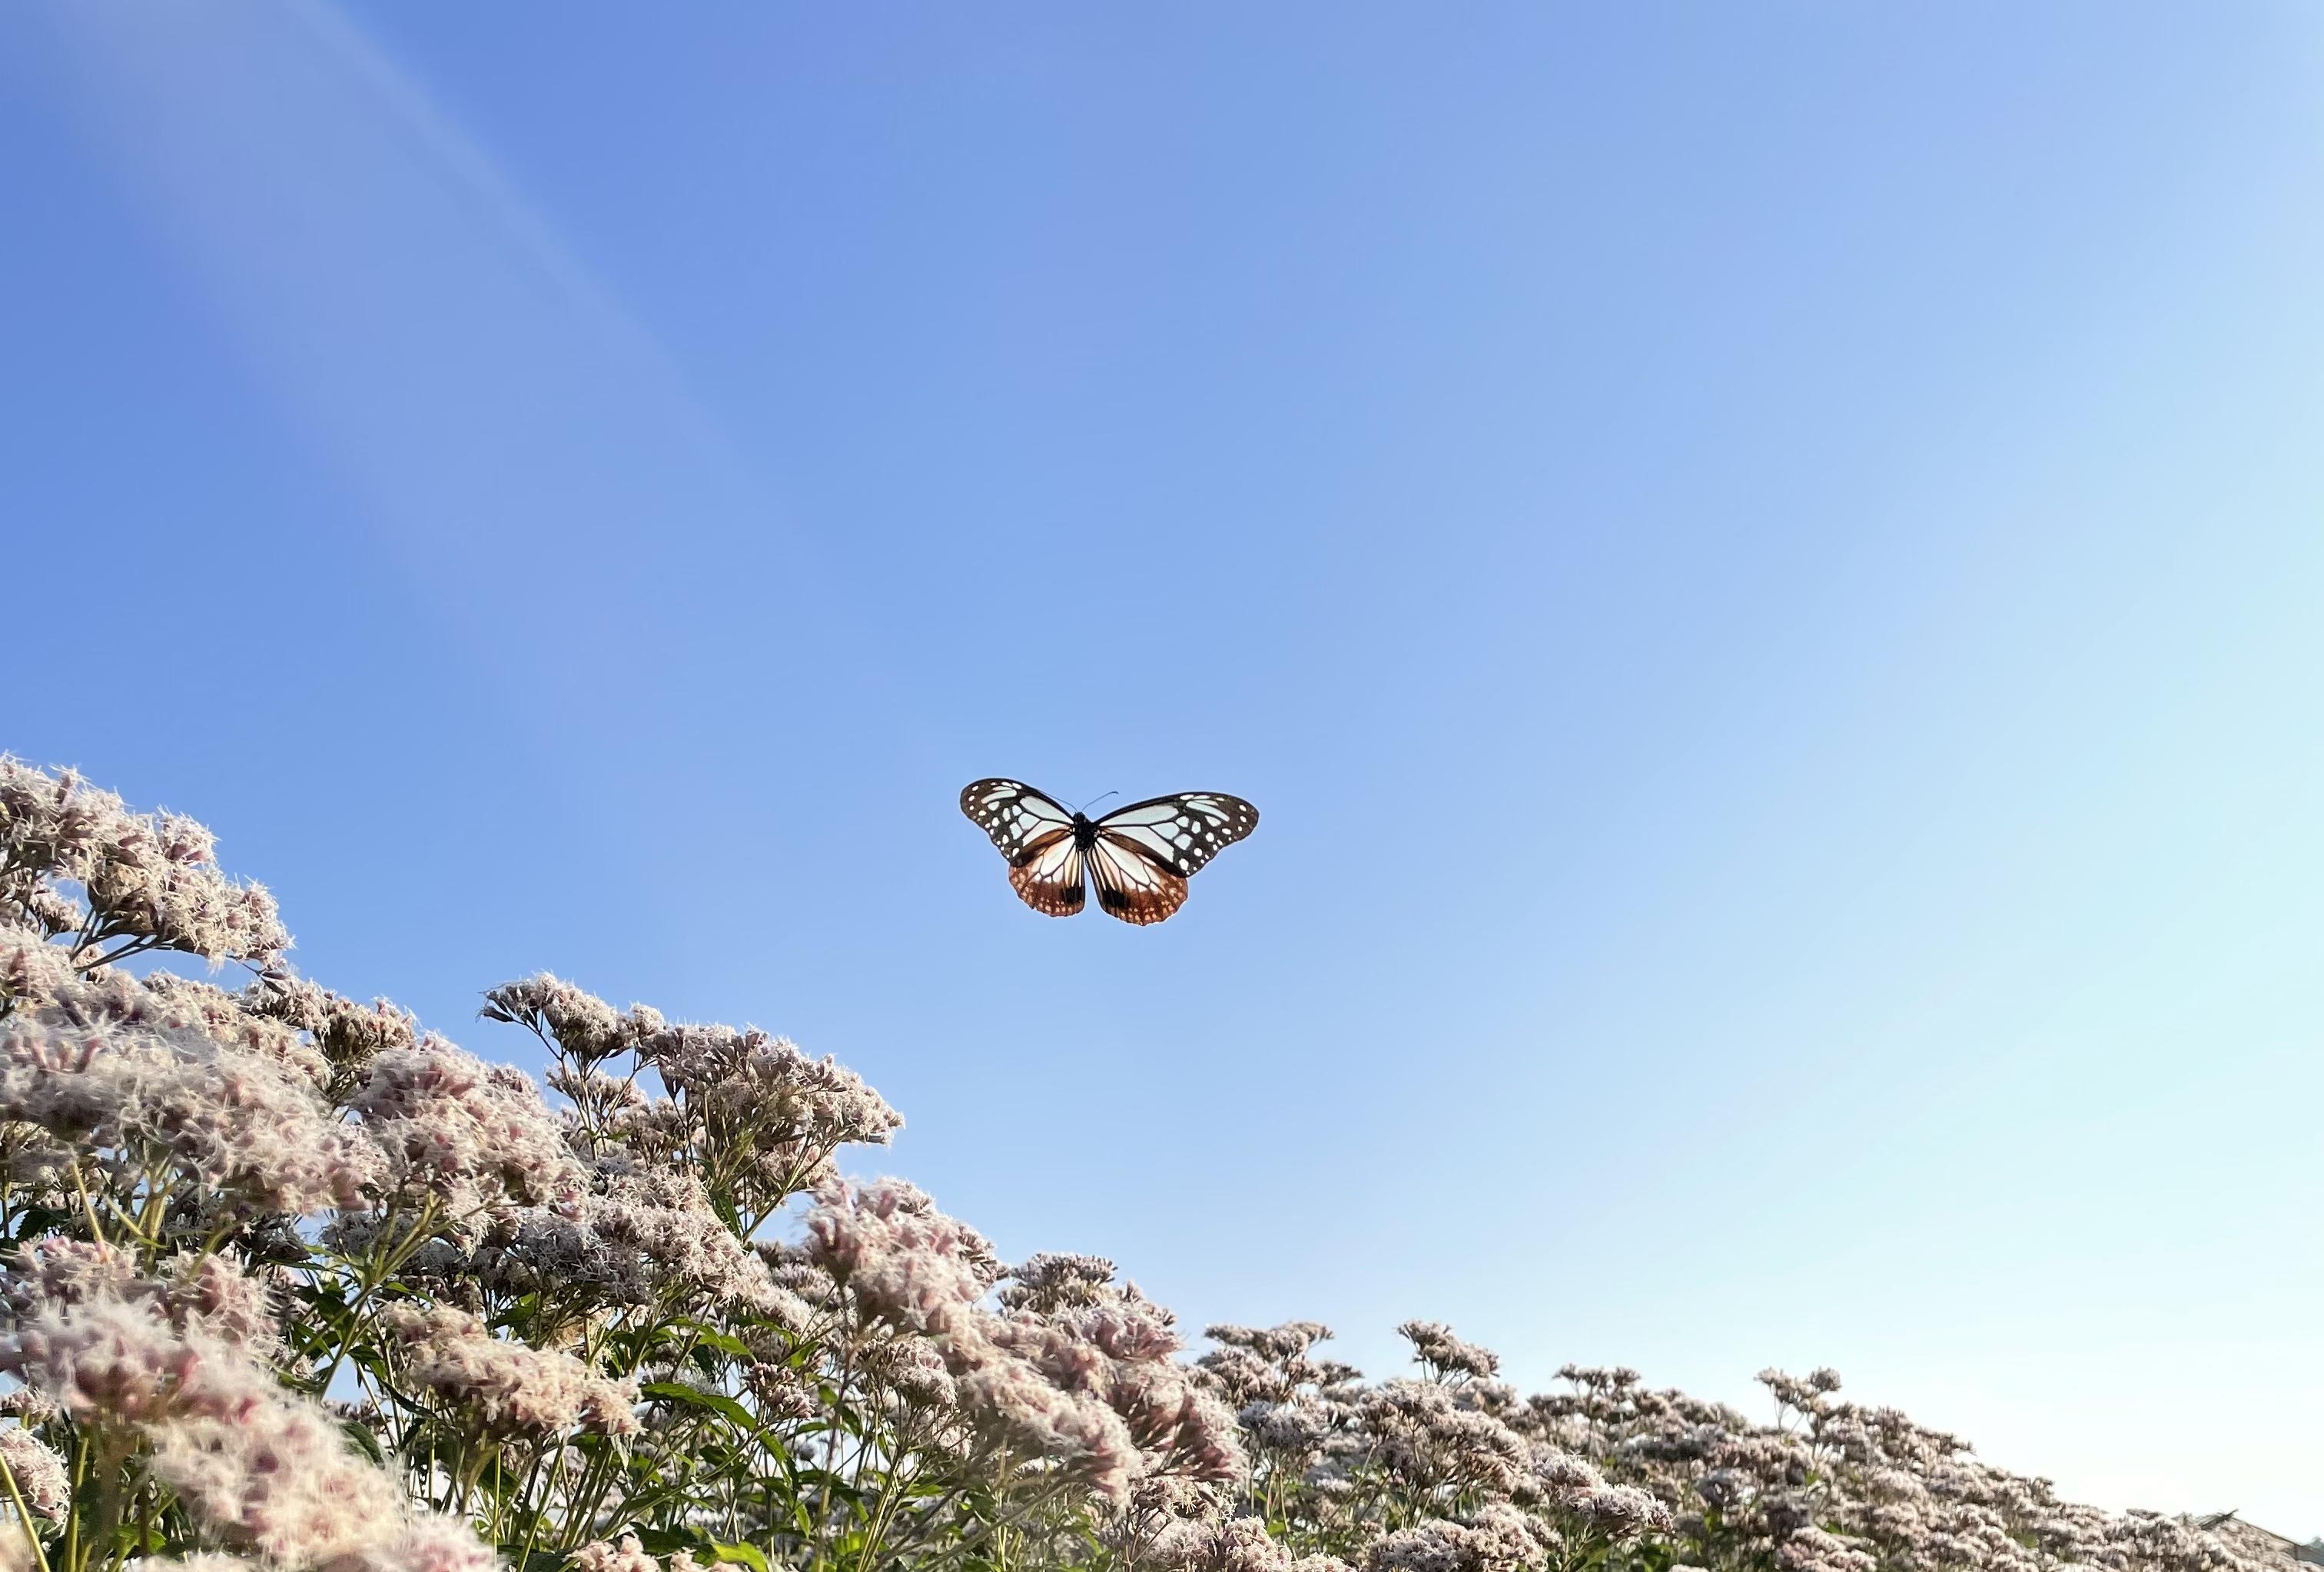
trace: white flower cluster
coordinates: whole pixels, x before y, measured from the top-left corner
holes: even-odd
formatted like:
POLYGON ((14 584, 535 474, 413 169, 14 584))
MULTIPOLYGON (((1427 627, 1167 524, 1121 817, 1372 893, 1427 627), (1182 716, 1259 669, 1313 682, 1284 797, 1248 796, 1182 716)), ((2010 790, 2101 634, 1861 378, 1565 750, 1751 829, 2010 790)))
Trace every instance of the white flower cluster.
POLYGON ((51 775, 0 755, 0 911, 11 911, 17 923, 62 941, 77 964, 92 967, 146 950, 173 950, 217 960, 272 961, 291 944, 271 896, 262 887, 229 881, 215 866, 215 840, 203 825, 180 815, 132 814, 116 795, 89 786, 69 770, 51 775))
POLYGON ((1922 1428, 1894 1409, 1867 1409, 1840 1401, 1837 1374, 1761 1374, 1778 1404, 1778 1422, 1758 1426, 1726 1406, 1645 1386, 1633 1370, 1566 1366, 1564 1390, 1525 1399, 1492 1376, 1499 1361, 1436 1322, 1409 1321, 1400 1328, 1428 1378, 1366 1384, 1351 1367, 1314 1356, 1327 1330, 1308 1321, 1263 1330, 1220 1325, 1201 1365, 1220 1393, 1236 1404, 1253 1465, 1249 1505, 1296 1548, 1337 1555, 1380 1572, 1493 1572, 1607 1565, 1791 1572, 2283 1572, 2227 1533, 2156 1513, 2117 1514, 2056 1501, 2048 1484, 1983 1465, 1960 1439, 1922 1428))
POLYGON ((1491 1353, 1433 1320, 1404 1323, 1419 1374, 1376 1383, 1320 1353, 1322 1324, 1210 1328, 1213 1348, 1189 1363, 1175 1319, 1100 1256, 1052 1253, 1008 1266, 983 1236, 900 1179, 844 1180, 842 1150, 889 1143, 902 1119, 853 1072, 759 1030, 676 1023, 543 974, 491 990, 483 1015, 532 1032, 552 1061, 545 1084, 458 1048, 384 999, 362 1005, 296 975, 271 897, 217 871, 208 832, 181 816, 138 814, 74 777, 0 758, 0 1572, 696 1572, 714 1565, 878 1572, 2263 1572, 2253 1548, 2218 1526, 2075 1506, 1891 1411, 1842 1402, 1835 1374, 1765 1375, 1781 1417, 1769 1426, 1613 1370, 1568 1368, 1562 1392, 1521 1400, 1491 1353), (144 968, 170 951, 249 968, 239 991, 144 968))

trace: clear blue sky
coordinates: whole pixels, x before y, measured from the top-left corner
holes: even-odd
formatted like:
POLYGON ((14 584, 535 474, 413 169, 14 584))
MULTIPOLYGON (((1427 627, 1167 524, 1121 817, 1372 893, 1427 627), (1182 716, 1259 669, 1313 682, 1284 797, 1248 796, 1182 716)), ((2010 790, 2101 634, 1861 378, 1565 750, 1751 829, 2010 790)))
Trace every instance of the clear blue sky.
POLYGON ((1535 1384, 1573 1358, 1749 1402, 1757 1367, 1817 1365, 2080 1495, 2324 1531, 2324 12, 2304 4, 945 5, 217 3, 161 7, 28 0, 0 12, 0 497, 14 677, 0 694, 0 746, 210 821, 232 867, 280 893, 312 975, 398 999, 491 1056, 522 1045, 471 1017, 480 988, 540 967, 677 1015, 760 1023, 862 1069, 912 1121, 885 1159, 1017 1253, 1102 1250, 1193 1321, 1320 1316, 1380 1373, 1400 1316, 1447 1318, 1535 1384), (1157 930, 1028 914, 954 795, 991 772, 1078 798, 1206 786, 1250 796, 1266 819, 1157 930))

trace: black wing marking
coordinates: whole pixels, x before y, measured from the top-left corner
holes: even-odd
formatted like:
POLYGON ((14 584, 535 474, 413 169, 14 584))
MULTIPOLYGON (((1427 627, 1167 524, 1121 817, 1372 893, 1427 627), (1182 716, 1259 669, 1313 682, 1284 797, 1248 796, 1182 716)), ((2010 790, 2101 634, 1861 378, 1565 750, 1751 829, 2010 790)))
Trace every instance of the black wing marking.
POLYGON ((1131 850, 1184 879, 1197 871, 1225 847, 1250 835, 1259 821, 1258 810, 1246 800, 1222 794, 1197 792, 1167 795, 1131 804, 1096 821, 1100 835, 1131 850))
POLYGON ((1189 888, 1186 878, 1160 863, 1140 845, 1117 840, 1102 832, 1091 848, 1086 859, 1102 910, 1121 920, 1139 925, 1159 923, 1176 913, 1187 898, 1189 888))
POLYGON ((973 783, 960 794, 960 810, 982 830, 1015 869, 1047 848, 1052 835, 1061 832, 1070 840, 1074 820, 1073 812, 1027 785, 1005 778, 986 778, 973 783))

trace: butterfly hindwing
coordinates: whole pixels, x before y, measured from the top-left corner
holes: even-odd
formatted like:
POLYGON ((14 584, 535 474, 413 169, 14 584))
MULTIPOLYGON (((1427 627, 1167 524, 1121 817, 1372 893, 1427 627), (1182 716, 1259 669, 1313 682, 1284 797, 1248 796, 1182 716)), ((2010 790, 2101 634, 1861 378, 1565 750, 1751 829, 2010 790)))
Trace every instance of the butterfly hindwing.
POLYGON ((1086 855, 1090 874, 1097 887, 1100 907, 1109 915, 1139 926, 1160 922, 1176 913, 1188 897, 1187 879, 1155 860, 1142 846, 1119 841, 1102 830, 1086 855))
POLYGON ((1100 835, 1133 849, 1181 878, 1192 876, 1226 846, 1250 835, 1259 821, 1258 810, 1245 800, 1223 794, 1197 792, 1159 797, 1128 805, 1096 821, 1100 835))
POLYGON ((1011 863, 1010 883, 1024 902, 1037 911, 1050 916, 1068 916, 1079 913, 1085 902, 1084 858, 1069 826, 1064 830, 1048 832, 1030 844, 1023 860, 1011 863))

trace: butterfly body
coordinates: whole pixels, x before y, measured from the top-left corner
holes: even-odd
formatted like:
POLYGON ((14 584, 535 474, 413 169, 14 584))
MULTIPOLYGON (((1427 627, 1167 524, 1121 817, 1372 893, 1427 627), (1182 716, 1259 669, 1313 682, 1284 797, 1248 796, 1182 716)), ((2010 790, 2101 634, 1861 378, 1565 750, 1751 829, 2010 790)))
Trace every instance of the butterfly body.
POLYGON ((973 782, 961 795, 962 812, 984 831, 1009 861, 1010 884, 1027 905, 1047 915, 1066 916, 1083 910, 1088 883, 1096 884, 1101 909, 1121 920, 1142 925, 1167 920, 1188 897, 1187 879, 1221 850, 1251 832, 1259 817, 1255 807, 1240 798, 1215 793, 1185 793, 1139 802, 1093 820, 1019 782, 996 777, 973 782))

